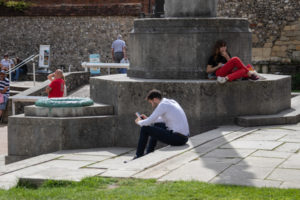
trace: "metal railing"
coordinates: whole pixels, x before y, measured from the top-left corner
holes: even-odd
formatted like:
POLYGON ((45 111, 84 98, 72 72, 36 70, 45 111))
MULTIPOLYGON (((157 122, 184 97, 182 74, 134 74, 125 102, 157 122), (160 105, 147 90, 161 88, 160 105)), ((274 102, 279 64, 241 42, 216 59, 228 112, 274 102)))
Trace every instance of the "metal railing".
POLYGON ((9 77, 11 83, 11 73, 15 71, 24 65, 30 62, 33 62, 33 75, 34 87, 35 85, 36 80, 35 69, 35 61, 34 63, 35 58, 39 56, 39 54, 35 54, 37 55, 32 55, 25 59, 21 62, 16 65, 15 65, 12 69, 10 64, 9 69, 6 73, 9 74, 9 77))

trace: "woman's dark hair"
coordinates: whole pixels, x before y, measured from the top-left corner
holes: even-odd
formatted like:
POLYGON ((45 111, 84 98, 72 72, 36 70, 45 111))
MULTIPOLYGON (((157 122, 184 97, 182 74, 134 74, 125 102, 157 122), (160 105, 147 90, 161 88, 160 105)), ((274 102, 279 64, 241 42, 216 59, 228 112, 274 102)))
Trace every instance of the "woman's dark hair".
POLYGON ((218 40, 215 45, 213 51, 214 60, 218 59, 217 58, 220 54, 220 48, 228 45, 226 43, 224 40, 218 40))
POLYGON ((155 98, 162 99, 162 95, 160 91, 156 89, 152 89, 154 90, 149 91, 147 95, 146 100, 153 100, 155 98))

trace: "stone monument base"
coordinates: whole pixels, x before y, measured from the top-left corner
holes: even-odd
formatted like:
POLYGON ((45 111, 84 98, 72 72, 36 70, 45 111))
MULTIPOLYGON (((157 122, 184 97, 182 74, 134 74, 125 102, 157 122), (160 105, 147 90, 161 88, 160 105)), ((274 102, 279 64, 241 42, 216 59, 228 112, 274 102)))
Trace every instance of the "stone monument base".
POLYGON ((81 108, 58 108, 52 109, 30 106, 25 109, 25 115, 17 115, 9 117, 8 132, 8 155, 5 162, 8 163, 35 156, 60 150, 93 148, 118 146, 119 147, 136 147, 138 140, 140 128, 134 123, 136 111, 148 115, 152 113, 152 108, 145 98, 148 91, 154 88, 161 90, 165 97, 177 100, 185 111, 188 119, 192 136, 214 128, 220 125, 234 124, 237 116, 262 115, 271 115, 290 108, 291 104, 291 80, 289 76, 269 75, 263 75, 268 79, 261 81, 235 81, 221 85, 212 80, 164 80, 129 78, 125 74, 95 77, 90 79, 91 98, 96 102, 108 104, 81 108))
POLYGON ((191 135, 195 135, 207 130, 221 125, 234 124, 236 117, 248 115, 267 115, 274 114, 286 109, 289 109, 291 105, 291 80, 289 76, 269 75, 263 75, 267 79, 260 81, 248 81, 250 80, 229 82, 223 85, 219 84, 214 80, 163 80, 147 79, 131 78, 124 75, 107 76, 95 77, 90 80, 91 97, 94 101, 103 103, 113 105, 115 114, 118 116, 116 130, 116 146, 135 146, 138 139, 139 128, 134 122, 135 118, 135 112, 145 113, 147 115, 151 114, 152 110, 151 106, 145 99, 147 92, 154 88, 161 90, 165 97, 175 99, 182 106, 186 113, 190 127, 191 135))

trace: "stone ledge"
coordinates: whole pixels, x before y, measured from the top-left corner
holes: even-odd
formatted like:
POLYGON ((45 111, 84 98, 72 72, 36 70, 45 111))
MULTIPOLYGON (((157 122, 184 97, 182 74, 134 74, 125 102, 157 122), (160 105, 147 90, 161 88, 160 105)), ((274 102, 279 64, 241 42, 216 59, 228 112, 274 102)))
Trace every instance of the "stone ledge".
POLYGON ((95 104, 91 106, 80 107, 60 108, 54 108, 38 107, 34 105, 25 107, 25 116, 46 117, 69 117, 90 116, 111 115, 113 115, 113 106, 102 104, 95 104))
POLYGON ((276 125, 293 124, 297 124, 300 120, 300 96, 297 96, 291 99, 291 109, 288 109, 281 112, 277 114, 271 115, 263 115, 245 116, 241 116, 236 118, 236 121, 237 125, 245 127, 258 126, 276 125))

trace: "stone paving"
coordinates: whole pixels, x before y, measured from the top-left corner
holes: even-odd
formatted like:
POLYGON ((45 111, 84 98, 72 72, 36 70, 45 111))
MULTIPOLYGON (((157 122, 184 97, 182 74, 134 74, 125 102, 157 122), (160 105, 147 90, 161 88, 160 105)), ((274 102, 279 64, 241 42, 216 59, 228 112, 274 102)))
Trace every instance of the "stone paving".
MULTIPOLYGON (((24 179, 38 183, 48 179, 55 180, 66 180, 79 181, 85 177, 93 176, 135 178, 140 178, 145 179, 154 178, 160 181, 193 180, 221 184, 229 184, 262 187, 291 188, 300 188, 300 123, 296 125, 280 126, 257 127, 245 128, 237 126, 224 126, 190 138, 187 145, 178 147, 167 146, 136 160, 128 161, 134 156, 135 149, 131 148, 106 148, 75 150, 66 150, 40 156, 3 166, 0 167, 0 188, 4 189, 8 189, 15 186, 19 179, 24 179)), ((0 161, 4 160, 1 156, 0 161)))

